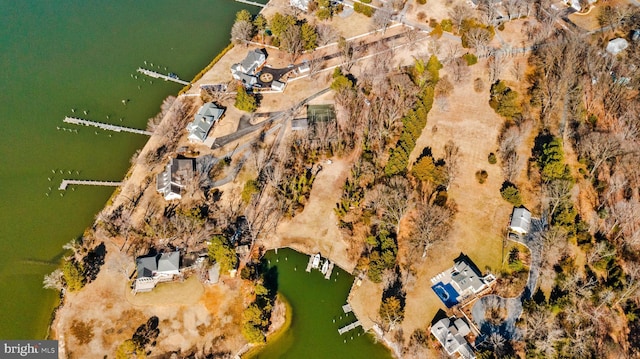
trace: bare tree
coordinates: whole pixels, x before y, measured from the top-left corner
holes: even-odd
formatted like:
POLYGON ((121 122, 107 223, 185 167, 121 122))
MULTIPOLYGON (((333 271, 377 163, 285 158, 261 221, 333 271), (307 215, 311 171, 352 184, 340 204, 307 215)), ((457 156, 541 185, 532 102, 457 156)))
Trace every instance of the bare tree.
POLYGON ((383 219, 385 222, 394 226, 397 234, 399 233, 400 227, 400 222, 409 207, 409 198, 411 188, 407 179, 399 176, 395 176, 389 180, 388 184, 382 184, 378 186, 379 195, 378 200, 379 204, 383 211, 383 219))
POLYGON ((496 17, 497 19, 499 12, 496 3, 492 0, 479 0, 478 3, 478 8, 477 8, 480 13, 480 19, 484 24, 489 25, 495 25, 496 17))
POLYGON ((445 168, 447 176, 445 185, 448 190, 451 184, 456 178, 459 172, 459 168, 460 150, 458 146, 452 140, 448 140, 444 147, 444 154, 445 168))
POLYGON ((572 184, 570 181, 564 180, 555 180, 548 183, 543 183, 542 189, 544 200, 548 214, 552 218, 555 212, 561 204, 570 200, 572 184))
POLYGON ((338 40, 339 36, 338 32, 332 26, 325 24, 321 23, 316 26, 316 30, 318 37, 318 45, 323 46, 338 40))
POLYGON ((520 17, 522 5, 523 0, 506 0, 503 4, 508 16, 509 20, 520 17))
POLYGON ((487 47, 491 39, 491 34, 487 29, 479 27, 474 27, 469 29, 466 34, 467 42, 470 46, 476 49, 481 56, 487 52, 487 47))
POLYGON ((421 204, 417 209, 412 221, 412 234, 409 239, 412 247, 417 251, 414 253, 421 253, 421 258, 424 259, 429 251, 436 243, 445 239, 450 229, 453 214, 451 210, 447 208, 432 204, 421 204))
POLYGON ((254 32, 254 25, 250 21, 240 20, 241 21, 236 21, 232 27, 231 32, 231 41, 238 44, 245 42, 250 41, 253 36, 254 32))
POLYGON ((281 46, 284 50, 290 54, 290 61, 294 62, 302 52, 304 48, 304 42, 302 38, 300 26, 296 25, 291 25, 282 33, 281 38, 281 46))
POLYGON ((461 28, 462 21, 466 19, 471 18, 473 15, 472 11, 469 6, 458 4, 451 9, 448 13, 450 18, 452 19, 453 23, 457 29, 461 28))
POLYGON ((592 166, 589 174, 592 176, 596 173, 602 164, 611 159, 623 154, 623 151, 620 145, 621 141, 613 134, 604 132, 591 132, 584 139, 580 141, 580 151, 582 155, 590 158, 592 166))
POLYGON ((471 71, 465 60, 459 57, 453 60, 448 67, 451 74, 454 82, 459 84, 465 81, 470 77, 471 71))
POLYGON ((388 1, 384 2, 382 7, 377 9, 374 14, 372 20, 372 30, 376 30, 381 29, 384 33, 389 25, 392 19, 393 11, 392 4, 388 1))
POLYGON ((490 82, 493 83, 499 79, 505 66, 506 66, 506 62, 503 56, 498 53, 493 56, 489 57, 487 64, 487 66, 489 73, 490 82))

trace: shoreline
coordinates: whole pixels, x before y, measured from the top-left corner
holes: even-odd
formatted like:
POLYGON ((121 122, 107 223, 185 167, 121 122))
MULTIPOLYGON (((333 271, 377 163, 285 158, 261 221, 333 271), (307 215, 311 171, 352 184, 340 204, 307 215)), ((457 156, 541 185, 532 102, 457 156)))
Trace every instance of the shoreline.
POLYGON ((264 344, 250 346, 246 351, 238 353, 237 356, 243 358, 251 358, 251 357, 259 354, 266 346, 282 337, 287 331, 291 326, 292 321, 293 309, 291 305, 285 296, 278 292, 276 300, 281 300, 285 307, 285 319, 282 325, 272 333, 268 335, 264 344))

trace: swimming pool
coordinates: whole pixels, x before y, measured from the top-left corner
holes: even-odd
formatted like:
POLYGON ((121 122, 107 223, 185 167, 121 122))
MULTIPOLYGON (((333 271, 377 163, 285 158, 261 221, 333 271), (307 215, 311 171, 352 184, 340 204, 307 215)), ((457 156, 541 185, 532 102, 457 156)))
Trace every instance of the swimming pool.
POLYGON ((432 287, 433 291, 434 291, 445 305, 449 308, 457 304, 458 304, 457 298, 459 295, 450 283, 445 284, 441 282, 439 282, 432 287))

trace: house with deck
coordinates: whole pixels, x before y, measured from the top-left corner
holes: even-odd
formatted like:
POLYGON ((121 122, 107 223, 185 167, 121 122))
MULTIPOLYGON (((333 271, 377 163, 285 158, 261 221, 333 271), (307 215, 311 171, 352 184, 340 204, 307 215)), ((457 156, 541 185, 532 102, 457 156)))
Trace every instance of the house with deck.
POLYGON ((188 132, 188 138, 190 142, 203 143, 206 139, 211 129, 216 122, 220 120, 224 113, 224 109, 219 107, 212 102, 204 104, 198 111, 194 117, 194 120, 185 127, 188 132))
POLYGON ((432 289, 438 296, 448 309, 460 303, 461 303, 469 297, 480 294, 483 291, 491 286, 495 282, 496 278, 491 274, 483 276, 471 259, 462 253, 459 257, 454 260, 454 266, 437 275, 431 279, 433 285, 432 289))
POLYGON ((257 84, 258 80, 257 76, 266 62, 267 55, 264 49, 256 49, 249 52, 244 60, 231 66, 231 71, 233 78, 241 82, 246 88, 250 88, 257 84))
POLYGON ((157 192, 163 195, 166 201, 167 200, 181 199, 181 191, 188 183, 193 178, 195 170, 195 163, 194 159, 188 158, 172 158, 165 168, 165 170, 157 175, 157 192))
POLYGON ((474 349, 465 338, 471 331, 469 326, 462 318, 458 318, 454 317, 441 319, 431 326, 431 334, 438 340, 445 350, 448 355, 457 355, 462 358, 469 359, 474 359, 476 358, 474 349))
POLYGON ((180 254, 178 250, 173 252, 161 253, 154 255, 136 258, 137 279, 134 283, 134 293, 151 291, 158 283, 172 281, 174 277, 180 275, 180 254))

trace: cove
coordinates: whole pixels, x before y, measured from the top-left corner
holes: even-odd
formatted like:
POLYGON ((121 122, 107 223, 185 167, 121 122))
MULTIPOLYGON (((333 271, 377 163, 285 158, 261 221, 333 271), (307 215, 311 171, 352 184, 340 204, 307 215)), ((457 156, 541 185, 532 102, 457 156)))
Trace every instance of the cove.
POLYGON ((269 270, 277 272, 277 286, 279 294, 285 297, 292 309, 291 326, 283 333, 263 347, 259 352, 250 354, 246 357, 253 359, 300 358, 310 359, 319 358, 348 358, 387 359, 392 357, 388 349, 379 343, 375 343, 373 336, 363 331, 361 326, 342 335, 338 334, 338 329, 357 320, 353 313, 343 314, 342 307, 346 302, 354 277, 335 266, 330 279, 326 280, 318 270, 313 270, 309 273, 305 271, 309 256, 286 248, 267 252, 264 257, 269 270))

